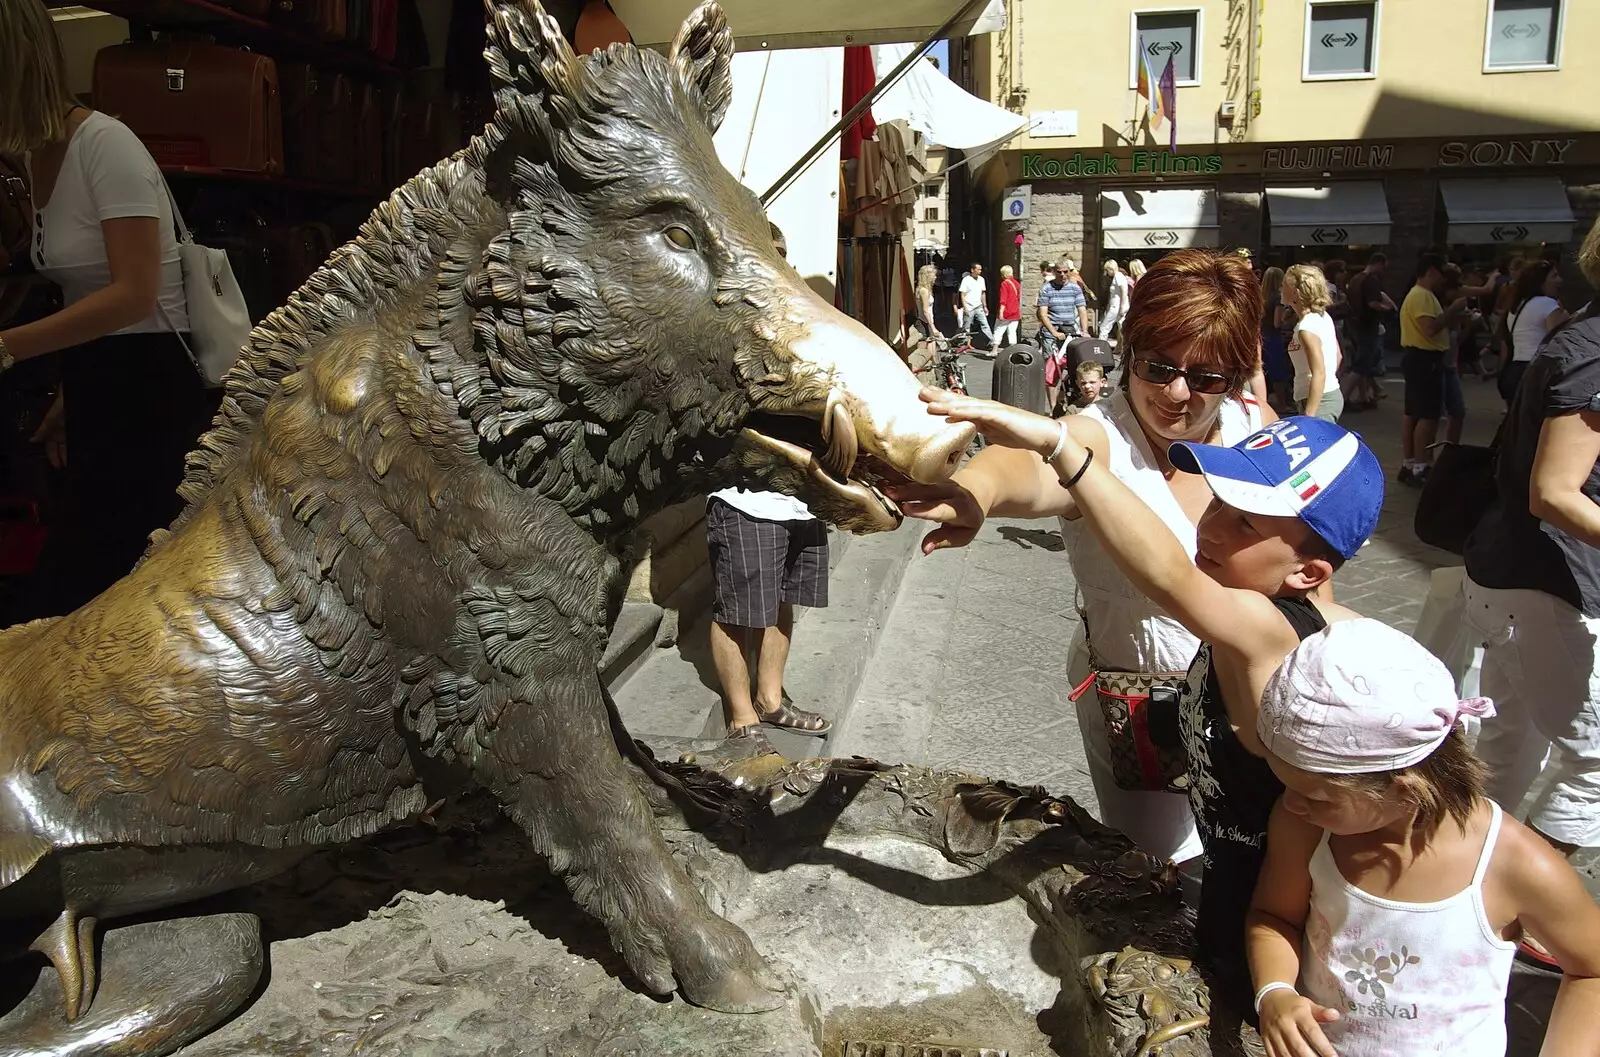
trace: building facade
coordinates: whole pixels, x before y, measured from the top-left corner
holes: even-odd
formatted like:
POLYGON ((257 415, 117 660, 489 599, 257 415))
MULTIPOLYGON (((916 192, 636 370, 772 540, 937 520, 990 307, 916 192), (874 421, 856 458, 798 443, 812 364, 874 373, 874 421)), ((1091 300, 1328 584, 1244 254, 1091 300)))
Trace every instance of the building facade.
POLYGON ((948 182, 944 171, 947 153, 942 147, 930 146, 927 151, 927 165, 925 178, 920 187, 915 208, 915 250, 943 254, 949 250, 949 209, 948 182))
POLYGON ((1551 255, 1576 245, 1600 211, 1600 64, 1589 60, 1582 42, 1600 40, 1600 0, 1105 0, 1095 5, 1010 0, 1008 29, 968 44, 965 68, 976 93, 1029 115, 1031 129, 985 166, 956 208, 954 242, 968 240, 1032 278, 1038 260, 1071 255, 1091 274, 1106 258, 1151 260, 1184 245, 1245 248, 1263 262, 1284 264, 1314 259, 1360 261, 1380 248, 1394 259, 1390 281, 1403 287, 1416 254, 1442 248, 1460 260, 1493 264, 1515 253, 1551 255), (1137 88, 1141 65, 1156 85, 1171 61, 1175 120, 1152 116, 1137 88), (1000 203, 1019 185, 1031 189, 1028 218, 1002 216, 1000 203))

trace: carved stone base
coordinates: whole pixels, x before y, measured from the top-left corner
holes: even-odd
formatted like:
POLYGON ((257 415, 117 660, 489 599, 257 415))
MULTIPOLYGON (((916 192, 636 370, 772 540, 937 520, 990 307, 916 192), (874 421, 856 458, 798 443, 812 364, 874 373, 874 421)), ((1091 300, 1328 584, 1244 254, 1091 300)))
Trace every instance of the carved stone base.
MULTIPOLYGON (((1067 800, 971 776, 851 760, 736 759, 724 743, 656 745, 664 767, 722 810, 717 825, 692 829, 660 789, 649 787, 666 837, 716 910, 742 926, 790 984, 790 1003, 773 1013, 735 1017, 641 994, 598 926, 578 909, 513 828, 475 801, 452 806, 432 823, 313 855, 283 876, 227 897, 227 904, 260 915, 270 946, 271 979, 244 1013, 182 1051, 194 1057, 272 1057, 293 1054, 498 1054, 811 1057, 838 1054, 851 1042, 940 1045, 966 1052, 1190 1056, 1212 1052, 1205 983, 1185 961, 1190 934, 1172 867, 1153 861, 1067 800)), ((137 941, 143 929, 190 929, 207 918, 110 929, 105 938, 104 983, 91 1015, 119 1017, 130 944, 142 959, 211 942, 137 941)), ((0 1020, 0 1031, 60 1015, 51 972, 22 1007, 0 1020)), ((0 1035, 0 1053, 170 1052, 170 1047, 118 1050, 6 1047, 0 1035)))

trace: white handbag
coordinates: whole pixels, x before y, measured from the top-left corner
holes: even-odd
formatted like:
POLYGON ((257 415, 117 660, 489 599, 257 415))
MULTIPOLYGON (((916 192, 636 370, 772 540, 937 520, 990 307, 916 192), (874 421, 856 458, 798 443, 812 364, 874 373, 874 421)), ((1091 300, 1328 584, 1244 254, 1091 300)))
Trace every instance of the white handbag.
POLYGON ((167 187, 183 276, 191 342, 178 337, 207 386, 218 387, 237 360, 253 328, 246 302, 224 250, 206 247, 196 243, 186 225, 175 200, 167 187))

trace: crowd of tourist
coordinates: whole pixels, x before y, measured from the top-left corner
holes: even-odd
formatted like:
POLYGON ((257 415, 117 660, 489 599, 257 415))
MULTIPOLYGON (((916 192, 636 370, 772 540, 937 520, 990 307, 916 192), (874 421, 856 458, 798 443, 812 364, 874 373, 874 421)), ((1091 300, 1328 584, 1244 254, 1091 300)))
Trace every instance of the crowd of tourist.
MULTIPOLYGON (((989 517, 1058 518, 1078 584, 1081 622, 1066 668, 1102 819, 1153 853, 1202 870, 1196 946, 1218 985, 1254 1011, 1270 1054, 1505 1053, 1505 998, 1514 956, 1563 972, 1544 1052, 1588 1052, 1600 1026, 1600 911, 1566 856, 1600 842, 1600 427, 1600 311, 1594 303, 1570 318, 1560 306, 1557 269, 1541 261, 1486 272, 1425 254, 1399 307, 1382 290, 1386 261, 1378 254, 1352 276, 1338 262, 1256 274, 1244 257, 1192 250, 1168 254, 1132 285, 1121 321, 1120 376, 1110 398, 1060 420, 962 395, 926 390, 930 413, 975 424, 990 443, 948 482, 890 490, 906 514, 936 522, 923 551, 967 545, 989 517), (1395 315, 1404 359, 1407 445, 1401 480, 1419 480, 1441 416, 1459 437, 1461 371, 1499 377, 1510 401, 1497 472, 1500 498, 1467 542, 1467 622, 1485 647, 1481 697, 1461 697, 1451 671, 1411 637, 1333 602, 1334 574, 1373 534, 1384 502, 1385 472, 1361 438, 1337 423, 1347 394, 1352 408, 1382 399, 1384 329, 1395 315), (1463 728, 1467 716, 1483 722, 1475 750, 1463 728), (1269 403, 1251 393, 1258 371, 1272 390, 1269 403)), ((1589 284, 1600 289, 1600 223, 1579 256, 1589 284)))

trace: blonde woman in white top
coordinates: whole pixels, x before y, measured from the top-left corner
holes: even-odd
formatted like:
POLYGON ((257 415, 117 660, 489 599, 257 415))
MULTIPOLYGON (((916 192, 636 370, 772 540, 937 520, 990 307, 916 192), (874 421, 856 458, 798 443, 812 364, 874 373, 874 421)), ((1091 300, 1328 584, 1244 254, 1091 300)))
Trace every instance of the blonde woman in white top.
POLYGON ((50 608, 63 612, 79 606, 126 573, 141 556, 151 530, 166 526, 182 508, 176 491, 187 454, 209 418, 210 404, 199 375, 178 337, 189 325, 170 201, 161 173, 143 144, 120 121, 77 104, 67 88, 62 57, 50 15, 39 0, 5 0, 0 10, 0 151, 22 154, 28 163, 34 208, 31 256, 36 270, 62 287, 65 308, 40 320, 0 331, 0 369, 48 353, 62 352, 63 391, 39 438, 64 441, 69 503, 60 529, 66 556, 50 608))
POLYGON ((1098 336, 1101 340, 1110 340, 1116 332, 1118 325, 1126 314, 1128 306, 1131 289, 1128 277, 1122 273, 1117 262, 1113 259, 1106 261, 1103 267, 1107 288, 1105 304, 1099 321, 1098 336))
POLYGON ((1331 297, 1324 274, 1317 267, 1297 264, 1286 270, 1281 289, 1283 302, 1299 316, 1287 348, 1289 357, 1294 367, 1293 398, 1303 414, 1336 423, 1343 410, 1343 395, 1337 375, 1341 357, 1337 328, 1329 312, 1331 297))

